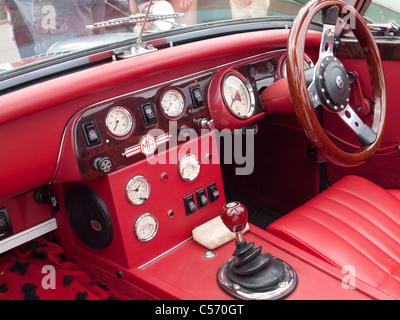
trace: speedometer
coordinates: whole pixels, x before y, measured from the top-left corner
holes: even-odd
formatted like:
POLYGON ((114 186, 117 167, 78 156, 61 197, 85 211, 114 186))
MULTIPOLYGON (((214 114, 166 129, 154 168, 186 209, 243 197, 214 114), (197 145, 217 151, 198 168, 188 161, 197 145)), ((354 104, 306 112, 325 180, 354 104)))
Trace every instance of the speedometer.
POLYGON ((253 90, 250 84, 246 80, 246 82, 237 76, 235 75, 229 75, 224 79, 222 87, 222 92, 225 104, 228 110, 236 117, 242 119, 247 119, 253 114, 255 107, 253 90))
POLYGON ((180 117, 184 112, 184 99, 182 95, 179 91, 174 89, 170 89, 164 93, 161 99, 161 108, 163 112, 168 118, 172 119, 176 119, 180 117))

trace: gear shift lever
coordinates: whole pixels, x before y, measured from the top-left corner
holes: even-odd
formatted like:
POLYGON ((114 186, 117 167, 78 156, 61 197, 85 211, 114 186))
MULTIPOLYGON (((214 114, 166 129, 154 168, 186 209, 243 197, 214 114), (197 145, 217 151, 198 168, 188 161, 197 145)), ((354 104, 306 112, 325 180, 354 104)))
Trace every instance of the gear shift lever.
POLYGON ((230 295, 238 299, 273 300, 284 298, 292 292, 297 284, 297 275, 293 268, 283 261, 273 256, 269 253, 262 253, 262 246, 254 247, 254 242, 247 243, 243 236, 243 231, 246 227, 248 216, 247 208, 239 202, 235 201, 224 205, 221 212, 221 218, 223 222, 230 231, 236 233, 236 248, 233 254, 234 257, 222 264, 217 273, 217 280, 220 287, 230 295))

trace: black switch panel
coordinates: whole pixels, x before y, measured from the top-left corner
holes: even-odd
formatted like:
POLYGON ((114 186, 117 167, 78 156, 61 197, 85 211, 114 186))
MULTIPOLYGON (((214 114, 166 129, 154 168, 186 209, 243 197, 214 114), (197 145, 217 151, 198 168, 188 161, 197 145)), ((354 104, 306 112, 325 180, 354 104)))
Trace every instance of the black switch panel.
POLYGON ((196 191, 196 197, 198 208, 200 209, 204 207, 208 204, 208 200, 206 194, 205 188, 199 189, 201 190, 196 191))
POLYGON ((1 239, 5 238, 13 233, 13 231, 10 219, 7 211, 6 208, 1 208, 0 211, 0 239, 1 239))
POLYGON ((194 198, 192 194, 185 197, 184 198, 184 203, 186 214, 187 215, 193 214, 196 210, 196 207, 194 198))
POLYGON ((211 203, 215 201, 219 198, 219 192, 217 188, 216 183, 214 183, 207 186, 207 190, 209 202, 211 203))
POLYGON ((139 106, 142 114, 143 120, 145 124, 145 127, 148 127, 157 124, 157 120, 153 107, 151 103, 147 103, 139 106))
POLYGON ((193 104, 194 108, 197 109, 203 107, 204 107, 204 100, 201 93, 200 88, 199 86, 191 88, 190 87, 190 91, 193 104))
POLYGON ((96 124, 94 120, 89 121, 81 124, 81 126, 85 139, 86 143, 88 147, 92 147, 101 144, 101 141, 96 124))

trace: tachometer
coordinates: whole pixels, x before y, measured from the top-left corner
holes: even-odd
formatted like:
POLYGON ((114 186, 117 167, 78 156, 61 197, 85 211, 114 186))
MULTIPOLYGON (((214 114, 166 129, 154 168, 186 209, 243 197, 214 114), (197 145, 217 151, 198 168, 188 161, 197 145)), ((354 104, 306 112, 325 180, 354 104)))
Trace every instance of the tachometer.
POLYGON ((108 113, 105 120, 106 126, 109 132, 113 135, 117 137, 123 137, 130 133, 133 128, 133 119, 130 112, 126 108, 118 106, 111 109, 108 113))
POLYGON ((251 85, 235 75, 228 75, 224 80, 222 86, 222 92, 223 96, 226 106, 231 113, 238 118, 242 119, 246 119, 250 117, 253 113, 255 108, 255 102, 253 91, 251 85))
POLYGON ((170 89, 164 93, 161 99, 161 108, 163 112, 168 118, 172 119, 176 119, 180 117, 184 112, 184 99, 182 95, 179 91, 174 89, 170 89))

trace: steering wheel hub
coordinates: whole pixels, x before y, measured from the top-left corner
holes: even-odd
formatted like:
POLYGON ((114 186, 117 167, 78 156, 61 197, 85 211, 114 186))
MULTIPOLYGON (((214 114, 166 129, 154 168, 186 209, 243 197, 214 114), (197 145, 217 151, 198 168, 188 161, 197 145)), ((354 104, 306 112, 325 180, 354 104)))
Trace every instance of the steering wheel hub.
POLYGON ((320 99, 325 107, 332 112, 338 112, 344 109, 348 103, 350 98, 350 85, 347 73, 343 65, 336 57, 329 56, 319 61, 316 67, 316 85, 320 99))

